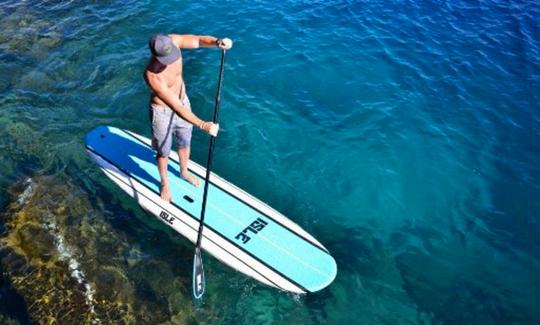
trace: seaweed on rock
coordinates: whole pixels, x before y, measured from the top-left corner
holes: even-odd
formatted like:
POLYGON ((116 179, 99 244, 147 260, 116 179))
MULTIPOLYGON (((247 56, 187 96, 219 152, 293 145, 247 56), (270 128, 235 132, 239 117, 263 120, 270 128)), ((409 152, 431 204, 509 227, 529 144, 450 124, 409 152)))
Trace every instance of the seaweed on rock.
POLYGON ((149 260, 146 264, 135 258, 140 253, 140 249, 130 244, 126 234, 113 228, 100 213, 93 208, 85 192, 65 180, 49 176, 36 176, 10 188, 11 203, 0 217, 5 225, 5 230, 0 236, 0 252, 2 269, 13 287, 26 301, 29 315, 39 323, 103 323, 156 324, 170 322, 183 322, 193 320, 189 291, 184 286, 185 281, 176 276, 166 261, 149 260))

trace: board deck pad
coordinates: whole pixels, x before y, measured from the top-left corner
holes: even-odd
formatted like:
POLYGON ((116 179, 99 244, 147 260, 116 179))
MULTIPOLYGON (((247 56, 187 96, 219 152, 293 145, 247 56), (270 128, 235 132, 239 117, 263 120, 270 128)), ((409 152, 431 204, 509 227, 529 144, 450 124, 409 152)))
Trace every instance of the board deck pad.
MULTIPOLYGON (((216 175, 212 173, 209 186, 202 243, 202 249, 235 269, 255 278, 263 283, 288 291, 302 293, 318 291, 330 284, 336 276, 337 268, 335 261, 323 245, 287 218, 265 204, 216 175)), ((195 187, 180 177, 178 157, 175 152, 171 152, 168 168, 169 181, 172 198, 171 204, 159 198, 160 179, 155 159, 156 153, 151 147, 150 140, 132 132, 113 127, 100 126, 86 134, 86 148, 91 157, 95 160, 106 175, 136 200, 145 209, 195 243, 200 216, 205 172, 204 168, 190 161, 190 171, 201 181, 201 186, 195 187)))

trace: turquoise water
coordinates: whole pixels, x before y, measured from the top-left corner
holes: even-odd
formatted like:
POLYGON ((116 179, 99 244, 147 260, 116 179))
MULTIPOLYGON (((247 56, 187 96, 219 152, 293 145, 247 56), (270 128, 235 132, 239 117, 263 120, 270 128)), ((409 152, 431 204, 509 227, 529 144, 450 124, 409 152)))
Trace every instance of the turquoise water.
MULTIPOLYGON (((191 244, 167 231, 131 203, 97 169, 84 152, 83 134, 100 124, 114 125, 148 135, 147 91, 141 76, 148 55, 147 38, 157 32, 208 34, 231 38, 236 42, 227 57, 220 117, 222 130, 217 140, 214 168, 218 174, 265 201, 306 229, 333 253, 338 265, 338 277, 330 287, 313 295, 296 297, 262 286, 206 256, 208 291, 203 306, 196 306, 194 319, 201 323, 226 324, 270 323, 329 324, 358 323, 540 323, 540 262, 540 5, 533 1, 414 1, 234 2, 105 1, 83 4, 76 2, 3 1, 0 10, 0 189, 38 174, 68 180, 98 203, 94 209, 130 245, 140 247, 150 260, 168 264, 179 277, 190 278, 191 244), (163 252, 152 246, 156 235, 170 247, 163 252)), ((186 84, 195 113, 210 120, 219 66, 219 51, 203 49, 184 52, 186 84)), ((208 137, 196 132, 192 152, 193 160, 205 164, 208 137)), ((0 279, 0 301, 24 299, 6 277, 0 279)), ((32 310, 0 307, 0 313, 24 323, 32 310)), ((5 206, 11 201, 5 190, 0 190, 0 205, 5 206)), ((164 299, 156 299, 158 308, 168 305, 164 299)), ((189 287, 182 294, 189 298, 189 287)))

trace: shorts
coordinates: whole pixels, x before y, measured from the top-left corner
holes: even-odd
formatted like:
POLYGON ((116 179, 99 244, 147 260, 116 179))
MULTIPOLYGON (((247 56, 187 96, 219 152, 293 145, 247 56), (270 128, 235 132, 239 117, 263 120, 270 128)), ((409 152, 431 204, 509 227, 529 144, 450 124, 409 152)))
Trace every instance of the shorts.
MULTIPOLYGON (((173 136, 179 149, 190 147, 193 125, 188 122, 176 114, 172 109, 167 106, 150 103, 150 118, 152 126, 152 148, 157 151, 158 156, 164 157, 168 157, 171 149, 173 136)), ((181 100, 182 104, 191 110, 191 106, 187 95, 184 100, 181 100)))

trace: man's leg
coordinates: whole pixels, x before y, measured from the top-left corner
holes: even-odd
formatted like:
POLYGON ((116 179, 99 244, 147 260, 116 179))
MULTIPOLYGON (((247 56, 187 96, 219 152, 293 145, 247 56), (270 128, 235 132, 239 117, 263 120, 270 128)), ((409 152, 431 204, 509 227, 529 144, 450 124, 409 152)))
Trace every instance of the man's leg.
POLYGON ((193 175, 188 171, 188 167, 190 154, 190 146, 186 146, 188 147, 180 148, 178 149, 178 153, 180 161, 180 174, 182 178, 183 178, 190 183, 198 187, 200 184, 199 179, 193 175))
POLYGON ((167 172, 168 162, 168 158, 167 156, 163 157, 158 155, 156 159, 160 176, 161 181, 160 194, 161 198, 166 201, 169 202, 171 201, 171 197, 170 193, 168 177, 167 172))
POLYGON ((153 105, 150 109, 152 126, 152 146, 157 152, 156 162, 157 162, 161 185, 160 186, 160 195, 162 199, 168 202, 171 202, 171 197, 167 172, 168 162, 168 157, 172 143, 172 126, 173 114, 170 109, 156 105, 153 105))
MULTIPOLYGON (((190 154, 190 149, 193 126, 179 117, 177 117, 177 121, 176 125, 175 134, 177 138, 178 149, 178 153, 180 162, 180 173, 181 177, 193 185, 198 187, 200 184, 199 179, 188 171, 188 167, 190 154)), ((191 105, 187 96, 185 96, 181 103, 191 110, 191 105)))

